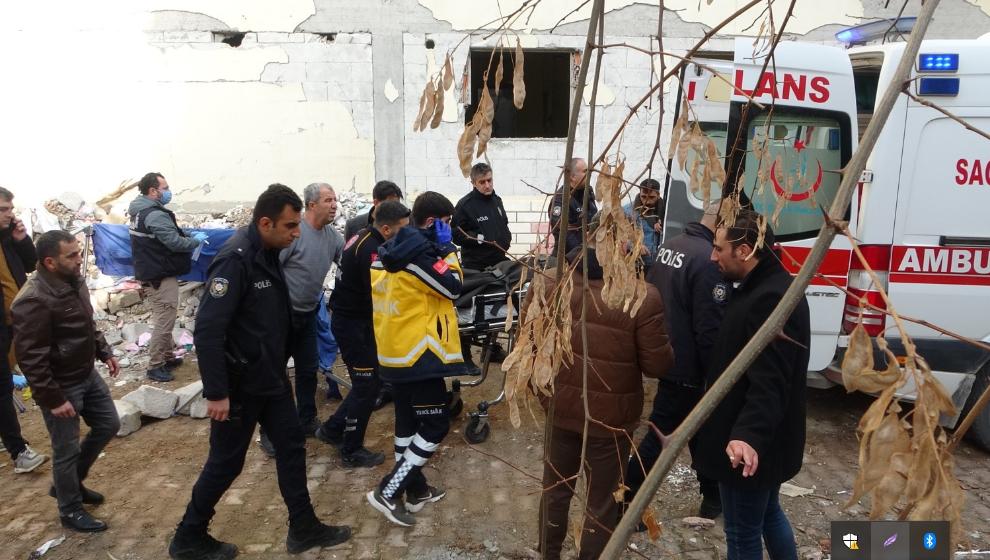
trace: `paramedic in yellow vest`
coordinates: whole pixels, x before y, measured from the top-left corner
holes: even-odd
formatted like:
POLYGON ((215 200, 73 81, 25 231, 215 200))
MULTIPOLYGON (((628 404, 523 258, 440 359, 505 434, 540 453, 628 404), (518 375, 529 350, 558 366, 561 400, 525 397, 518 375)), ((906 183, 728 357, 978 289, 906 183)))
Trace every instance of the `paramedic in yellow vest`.
POLYGON ((445 491, 428 483, 421 469, 440 445, 449 429, 446 384, 443 377, 465 374, 465 370, 458 332, 457 317, 453 303, 460 293, 463 279, 449 223, 455 207, 447 198, 437 192, 425 192, 416 198, 412 210, 412 222, 381 246, 371 266, 373 318, 380 377, 393 385, 395 420, 395 466, 367 496, 368 502, 399 526, 415 525, 414 513, 445 496, 445 491))

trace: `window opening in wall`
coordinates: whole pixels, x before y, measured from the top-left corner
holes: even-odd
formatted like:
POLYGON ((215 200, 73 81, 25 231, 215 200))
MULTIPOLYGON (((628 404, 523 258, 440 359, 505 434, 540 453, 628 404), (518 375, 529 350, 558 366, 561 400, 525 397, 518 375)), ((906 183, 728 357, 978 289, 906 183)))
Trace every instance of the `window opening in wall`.
POLYGON ((512 85, 514 49, 507 48, 503 52, 503 78, 501 84, 495 85, 495 75, 498 63, 498 51, 492 59, 492 49, 473 49, 470 54, 471 100, 465 111, 465 123, 470 122, 481 99, 482 87, 487 87, 495 105, 492 138, 566 138, 571 96, 571 51, 525 50, 525 73, 526 99, 522 110, 517 110, 513 104, 512 85), (481 84, 490 60, 492 65, 486 85, 481 84))
POLYGON ((221 42, 235 48, 241 46, 243 40, 246 35, 246 32, 213 32, 213 36, 214 42, 221 42))

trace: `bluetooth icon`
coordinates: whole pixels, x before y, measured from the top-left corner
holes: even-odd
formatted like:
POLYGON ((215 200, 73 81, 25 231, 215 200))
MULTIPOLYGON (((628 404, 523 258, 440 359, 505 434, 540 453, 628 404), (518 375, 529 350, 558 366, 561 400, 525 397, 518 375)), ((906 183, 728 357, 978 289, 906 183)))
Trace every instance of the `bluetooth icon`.
POLYGON ((936 536, 934 532, 926 532, 923 536, 923 545, 926 550, 933 550, 936 548, 937 540, 936 536))

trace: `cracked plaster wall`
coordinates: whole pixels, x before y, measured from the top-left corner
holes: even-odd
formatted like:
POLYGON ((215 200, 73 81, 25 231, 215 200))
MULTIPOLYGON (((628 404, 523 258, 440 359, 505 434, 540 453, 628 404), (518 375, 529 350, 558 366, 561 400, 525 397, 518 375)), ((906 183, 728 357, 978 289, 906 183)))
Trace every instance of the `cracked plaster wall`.
MULTIPOLYGON (((28 196, 45 198, 71 188, 91 199, 150 168, 163 171, 177 188, 177 201, 217 207, 232 201, 251 201, 265 184, 279 180, 297 188, 317 179, 368 193, 375 180, 389 177, 414 193, 431 187, 456 199, 468 189, 454 154, 464 107, 450 105, 441 128, 413 134, 411 127, 428 68, 425 39, 434 39, 439 58, 470 29, 497 17, 496 2, 445 0, 291 0, 275 3, 264 0, 152 0, 146 3, 107 0, 99 11, 69 0, 0 5, 0 54, 12 79, 0 92, 0 116, 6 133, 0 138, 0 183, 28 196), (217 42, 213 32, 248 32, 238 49, 217 42), (73 177, 73 186, 53 187, 49 174, 53 163, 73 177), (336 33, 334 42, 323 41, 320 34, 336 33)), ((564 151, 564 140, 493 140, 488 154, 496 170, 496 183, 522 221, 536 218, 544 200, 521 181, 551 189, 564 151)), ((649 57, 625 49, 607 53, 602 72, 602 102, 596 120, 598 144, 619 124, 629 104, 639 98, 650 82, 649 57)), ((884 7, 885 0, 839 0, 826 4, 801 0, 790 28, 807 40, 831 42, 838 28, 864 18, 894 16, 900 5, 884 7)), ((664 16, 665 48, 682 53, 740 1, 667 0, 664 16)), ((551 34, 546 31, 575 4, 568 0, 545 0, 521 36, 527 48, 581 48, 587 23, 583 11, 572 15, 551 34)), ((605 30, 622 30, 609 40, 650 47, 650 35, 656 34, 657 1, 609 0, 605 30)), ((944 0, 929 35, 972 38, 990 31, 988 0, 944 0)), ((620 145, 630 169, 638 171, 649 158, 660 113, 655 105, 634 118, 620 145)), ((453 56, 458 76, 470 46, 488 46, 478 35, 463 43, 453 56)), ((579 138, 589 124, 586 105, 579 123, 579 138)), ((512 11, 521 0, 500 1, 503 12, 512 11)), ((731 49, 731 41, 720 40, 711 49, 731 49)), ((578 141, 577 154, 587 154, 587 146, 578 141)), ((910 3, 906 14, 918 11, 917 1, 910 3)), ((667 144, 669 124, 660 141, 667 144)))

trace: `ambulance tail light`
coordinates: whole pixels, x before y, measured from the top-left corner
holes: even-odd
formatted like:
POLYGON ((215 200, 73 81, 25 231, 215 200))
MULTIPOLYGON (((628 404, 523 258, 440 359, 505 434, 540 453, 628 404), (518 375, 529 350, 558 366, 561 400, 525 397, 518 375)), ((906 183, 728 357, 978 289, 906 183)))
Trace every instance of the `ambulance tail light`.
MULTIPOLYGON (((870 336, 878 336, 884 332, 886 315, 872 307, 861 307, 861 299, 881 310, 886 308, 879 289, 873 282, 870 275, 854 252, 851 257, 847 288, 848 292, 845 302, 843 318, 843 331, 847 334, 851 333, 862 317, 863 326, 870 336)), ((862 245, 860 247, 866 262, 876 275, 884 290, 888 290, 888 278, 891 256, 891 245, 862 245)))

